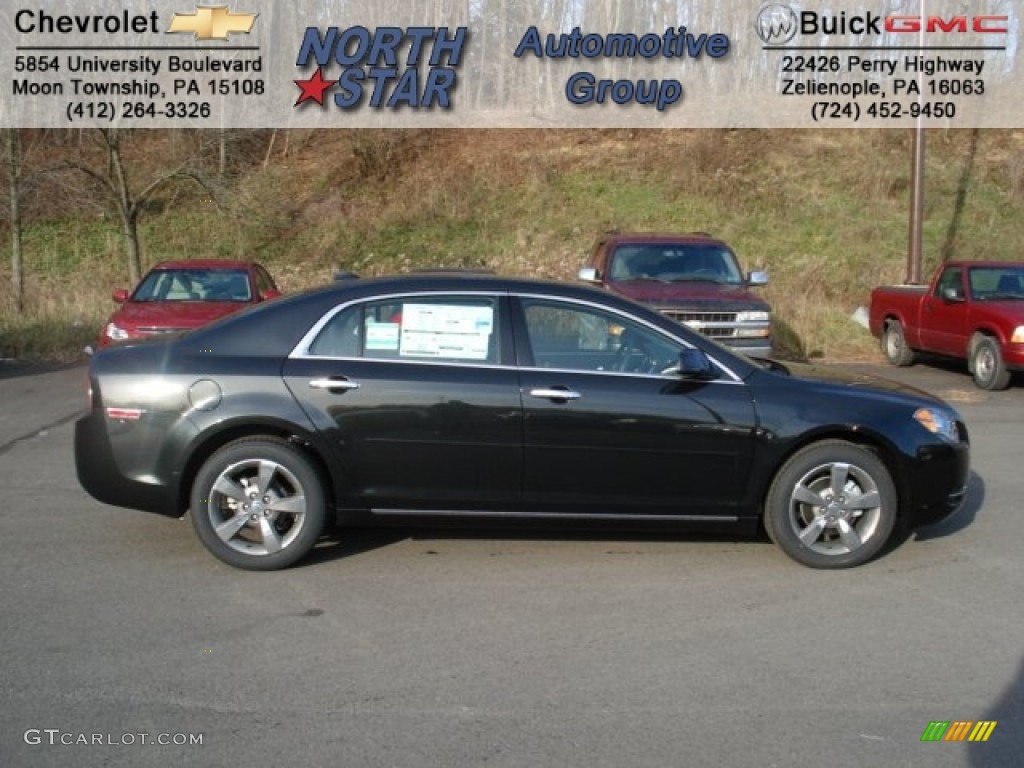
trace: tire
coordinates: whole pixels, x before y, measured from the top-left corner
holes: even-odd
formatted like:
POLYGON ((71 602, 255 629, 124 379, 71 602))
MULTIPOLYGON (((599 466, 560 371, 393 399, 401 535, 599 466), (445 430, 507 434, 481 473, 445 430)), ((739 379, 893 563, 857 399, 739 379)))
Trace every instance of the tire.
POLYGON ((268 437, 242 439, 228 444, 215 452, 201 467, 192 486, 190 510, 193 525, 204 546, 217 558, 239 569, 266 571, 288 567, 302 558, 312 549, 323 529, 326 515, 325 493, 320 473, 299 449, 282 440, 268 437))
POLYGON ((786 462, 774 478, 765 502, 764 521, 766 531, 775 544, 794 560, 811 568, 830 569, 847 568, 862 564, 878 554, 892 534, 897 517, 898 497, 890 472, 876 455, 863 447, 841 440, 824 440, 801 449, 786 462))
POLYGON ((1004 390, 1009 386, 1011 379, 1011 373, 1006 367, 1000 351, 998 342, 990 336, 978 335, 972 340, 971 347, 970 367, 975 385, 982 389, 992 391, 1004 390))
POLYGON ((907 345, 903 328, 900 322, 896 320, 888 320, 885 325, 881 338, 881 350, 890 364, 901 367, 911 366, 915 361, 916 357, 915 351, 907 345))

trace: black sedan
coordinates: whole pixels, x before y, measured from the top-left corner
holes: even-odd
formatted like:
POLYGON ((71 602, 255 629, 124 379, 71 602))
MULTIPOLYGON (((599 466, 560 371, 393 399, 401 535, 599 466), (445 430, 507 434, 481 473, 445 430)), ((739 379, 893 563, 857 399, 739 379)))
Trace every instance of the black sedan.
POLYGON ((878 554, 896 527, 910 528, 940 520, 956 509, 964 497, 969 470, 968 434, 955 409, 926 393, 879 380, 842 378, 822 369, 753 362, 630 300, 581 286, 494 277, 439 274, 345 281, 252 308, 190 333, 102 349, 90 360, 90 412, 76 423, 76 466, 82 487, 101 502, 180 517, 188 511, 201 542, 218 558, 240 568, 267 570, 290 566, 309 552, 327 525, 489 523, 595 528, 727 530, 755 534, 761 527, 786 554, 809 567, 838 568, 861 564, 878 554))

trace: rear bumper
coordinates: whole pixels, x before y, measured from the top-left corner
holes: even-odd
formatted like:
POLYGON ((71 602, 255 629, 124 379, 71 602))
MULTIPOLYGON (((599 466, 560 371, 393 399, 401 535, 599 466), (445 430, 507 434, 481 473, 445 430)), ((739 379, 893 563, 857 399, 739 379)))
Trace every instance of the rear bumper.
POLYGON ((118 471, 118 465, 115 459, 101 409, 96 409, 75 423, 74 450, 77 476, 80 484, 94 499, 107 504, 142 510, 175 517, 182 513, 177 508, 174 490, 162 484, 148 483, 126 477, 118 471))

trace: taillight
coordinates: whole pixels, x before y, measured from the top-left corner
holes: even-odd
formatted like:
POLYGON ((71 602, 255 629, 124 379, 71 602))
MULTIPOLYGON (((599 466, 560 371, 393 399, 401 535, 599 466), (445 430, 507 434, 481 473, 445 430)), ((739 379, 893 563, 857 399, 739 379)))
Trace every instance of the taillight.
POLYGON ((107 407, 106 411, 108 418, 119 420, 140 420, 145 411, 141 409, 131 408, 107 407))

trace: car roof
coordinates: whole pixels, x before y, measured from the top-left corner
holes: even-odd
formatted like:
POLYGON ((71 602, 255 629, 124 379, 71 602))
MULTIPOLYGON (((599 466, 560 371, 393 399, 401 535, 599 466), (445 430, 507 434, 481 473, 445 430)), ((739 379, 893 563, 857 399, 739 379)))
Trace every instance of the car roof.
POLYGON ((979 260, 975 261, 965 260, 959 260, 957 261, 949 261, 944 263, 945 267, 955 266, 968 267, 1024 267, 1024 261, 979 260))
POLYGON ((500 276, 485 272, 443 272, 412 273, 337 281, 311 290, 315 292, 328 291, 358 297, 422 291, 434 292, 439 291, 471 291, 501 293, 512 292, 554 292, 580 298, 597 298, 606 302, 615 295, 588 285, 535 278, 500 276))
POLYGON ((247 269, 254 265, 254 262, 240 260, 218 259, 194 259, 192 260, 173 260, 163 261, 153 265, 152 270, 169 269, 222 269, 224 268, 247 269))
POLYGON ((698 243, 708 244, 712 243, 724 245, 724 241, 703 232, 671 233, 645 232, 609 232, 599 237, 599 242, 618 244, 666 244, 673 243, 677 244, 698 243))

